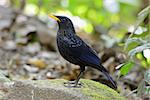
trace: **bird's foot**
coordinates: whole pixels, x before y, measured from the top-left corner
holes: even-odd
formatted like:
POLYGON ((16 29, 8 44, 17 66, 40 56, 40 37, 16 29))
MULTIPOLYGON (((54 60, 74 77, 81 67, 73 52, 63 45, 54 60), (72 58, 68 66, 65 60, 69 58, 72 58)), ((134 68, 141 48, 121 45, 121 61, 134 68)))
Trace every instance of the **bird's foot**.
POLYGON ((83 83, 78 82, 77 84, 76 81, 67 81, 69 82, 65 82, 64 85, 65 87, 74 88, 81 88, 82 84, 83 83))

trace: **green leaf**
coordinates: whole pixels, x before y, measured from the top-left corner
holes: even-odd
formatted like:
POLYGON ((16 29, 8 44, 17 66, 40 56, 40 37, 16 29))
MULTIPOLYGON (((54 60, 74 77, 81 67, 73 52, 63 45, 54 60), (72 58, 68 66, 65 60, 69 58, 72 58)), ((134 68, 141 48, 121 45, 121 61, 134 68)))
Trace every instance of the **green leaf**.
POLYGON ((146 72, 144 75, 144 79, 146 83, 147 82, 150 86, 150 69, 147 71, 146 72))
POLYGON ((120 70, 121 74, 121 75, 125 75, 130 71, 134 64, 133 62, 128 62, 124 64, 123 65, 120 70))
POLYGON ((137 29, 138 27, 144 20, 150 13, 150 6, 147 7, 141 11, 138 15, 138 19, 136 23, 135 28, 133 32, 134 33, 137 29))
POLYGON ((150 86, 145 86, 144 91, 145 89, 144 93, 148 95, 150 94, 150 86))
POLYGON ((128 49, 129 50, 133 48, 131 47, 134 47, 140 44, 140 45, 145 43, 147 42, 141 39, 142 38, 138 38, 134 37, 136 38, 131 38, 127 39, 126 43, 125 44, 124 49, 127 50, 128 49), (136 43, 136 44, 135 45, 135 43, 136 43))
POLYGON ((129 55, 131 59, 135 56, 136 53, 141 52, 146 49, 149 49, 150 47, 150 43, 146 43, 146 44, 139 46, 129 51, 128 55, 129 55))

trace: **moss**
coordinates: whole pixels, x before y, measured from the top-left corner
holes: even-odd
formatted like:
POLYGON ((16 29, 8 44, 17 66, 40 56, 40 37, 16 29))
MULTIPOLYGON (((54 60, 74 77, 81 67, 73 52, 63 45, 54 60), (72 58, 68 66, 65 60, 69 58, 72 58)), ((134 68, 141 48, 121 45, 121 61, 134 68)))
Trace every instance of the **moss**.
POLYGON ((125 98, 119 95, 116 91, 112 89, 107 86, 97 82, 85 79, 81 79, 81 81, 80 82, 84 85, 80 88, 68 88, 63 86, 63 83, 67 81, 63 79, 55 79, 53 80, 45 80, 33 81, 32 83, 35 85, 47 88, 50 87, 55 88, 53 89, 58 89, 63 91, 67 91, 65 92, 69 95, 72 95, 72 93, 77 96, 79 95, 77 94, 82 94, 84 98, 85 96, 87 99, 85 100, 125 100, 125 98))
POLYGON ((125 100, 125 98, 120 96, 116 91, 112 89, 107 86, 100 83, 84 79, 81 80, 81 82, 85 85, 83 86, 85 87, 81 88, 81 92, 86 95, 92 98, 92 100, 125 100))

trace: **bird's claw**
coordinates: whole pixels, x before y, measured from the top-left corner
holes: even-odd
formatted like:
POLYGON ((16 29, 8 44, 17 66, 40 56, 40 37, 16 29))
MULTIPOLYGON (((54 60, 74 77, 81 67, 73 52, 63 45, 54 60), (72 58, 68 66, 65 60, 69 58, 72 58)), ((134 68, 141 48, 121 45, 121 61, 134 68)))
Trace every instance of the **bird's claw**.
POLYGON ((64 85, 65 87, 74 88, 81 88, 82 84, 83 83, 78 82, 78 83, 77 85, 76 81, 67 81, 69 82, 65 82, 64 85))

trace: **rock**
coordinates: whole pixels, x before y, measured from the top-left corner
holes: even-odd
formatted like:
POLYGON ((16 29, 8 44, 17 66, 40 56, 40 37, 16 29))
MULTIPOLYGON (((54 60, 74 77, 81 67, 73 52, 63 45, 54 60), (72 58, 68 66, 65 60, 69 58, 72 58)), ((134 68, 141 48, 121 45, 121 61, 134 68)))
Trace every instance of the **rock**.
POLYGON ((2 29, 10 27, 10 26, 15 15, 14 14, 13 10, 8 7, 3 7, 5 6, 0 5, 0 30, 2 30, 2 29))
POLYGON ((9 82, 11 81, 6 77, 4 75, 0 69, 0 86, 2 83, 9 82))
POLYGON ((3 98, 5 95, 5 91, 4 91, 6 88, 7 83, 8 83, 12 82, 6 77, 5 77, 4 73, 0 70, 0 100, 3 100, 3 98), (6 83, 6 85, 3 84, 6 83))
POLYGON ((44 51, 40 51, 37 56, 38 58, 49 59, 54 59, 54 60, 58 59, 58 54, 55 52, 44 51))
POLYGON ((15 42, 11 40, 7 41, 6 41, 3 46, 4 49, 7 50, 16 50, 17 48, 17 47, 15 42))
POLYGON ((41 48, 40 44, 36 42, 37 43, 28 44, 24 49, 24 51, 30 54, 35 54, 41 50, 41 48))
POLYGON ((16 82, 11 86, 6 94, 3 98, 3 100, 125 100, 125 98, 119 95, 117 92, 110 88, 100 83, 89 80, 82 79, 81 81, 84 85, 83 84, 82 88, 72 88, 64 87, 63 83, 67 81, 66 80, 60 79, 55 79, 53 80, 46 80, 28 81, 20 81, 16 82))
POLYGON ((31 73, 35 73, 39 71, 39 68, 35 67, 33 67, 29 65, 24 64, 23 67, 25 69, 29 72, 31 73))

